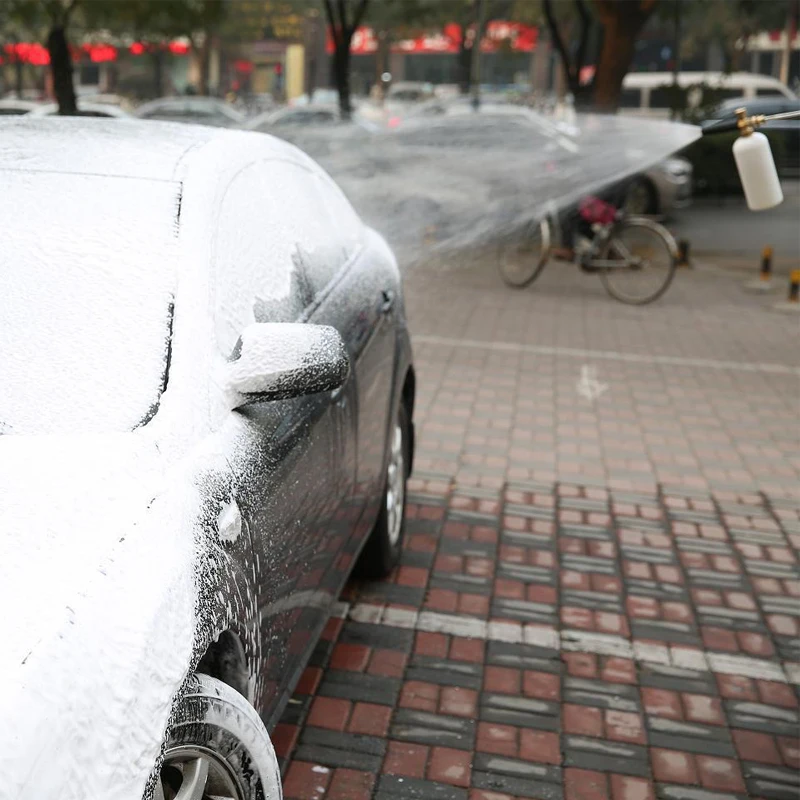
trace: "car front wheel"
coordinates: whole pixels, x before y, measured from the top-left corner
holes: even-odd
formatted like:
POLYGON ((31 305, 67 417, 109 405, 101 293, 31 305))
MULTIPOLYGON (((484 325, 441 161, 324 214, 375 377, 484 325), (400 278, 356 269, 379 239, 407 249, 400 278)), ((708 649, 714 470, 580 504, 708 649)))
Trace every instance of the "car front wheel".
POLYGON ((154 800, 281 800, 282 796, 279 768, 269 736, 258 714, 243 696, 226 684, 209 676, 197 674, 190 679, 188 689, 181 700, 168 735, 162 767, 153 794, 154 800))
POLYGON ((386 469, 383 501, 376 524, 365 545, 359 560, 358 573, 365 577, 378 578, 387 576, 398 560, 402 546, 405 519, 406 485, 410 463, 410 421, 405 406, 401 403, 393 425, 390 431, 388 444, 389 450, 386 469))

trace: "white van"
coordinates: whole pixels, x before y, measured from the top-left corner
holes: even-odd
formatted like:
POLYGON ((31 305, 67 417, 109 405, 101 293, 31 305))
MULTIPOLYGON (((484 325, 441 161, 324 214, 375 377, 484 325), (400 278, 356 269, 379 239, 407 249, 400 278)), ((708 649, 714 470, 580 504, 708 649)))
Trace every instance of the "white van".
MULTIPOLYGON (((722 91, 722 99, 741 97, 749 98, 771 96, 780 96, 795 99, 795 94, 783 83, 771 76, 744 72, 731 73, 690 71, 678 73, 678 82, 681 87, 689 87, 705 84, 722 91)), ((624 78, 620 101, 619 112, 623 114, 638 115, 669 118, 670 87, 674 79, 673 72, 638 72, 629 74, 624 78)), ((689 101, 690 107, 697 107, 703 99, 699 90, 694 97, 690 94, 689 101)))

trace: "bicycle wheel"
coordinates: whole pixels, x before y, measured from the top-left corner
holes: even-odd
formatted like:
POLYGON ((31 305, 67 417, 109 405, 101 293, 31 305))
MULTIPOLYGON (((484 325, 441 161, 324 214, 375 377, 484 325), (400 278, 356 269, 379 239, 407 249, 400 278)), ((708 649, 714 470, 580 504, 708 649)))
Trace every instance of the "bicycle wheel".
POLYGON ((505 248, 500 256, 499 268, 502 278, 506 284, 515 288, 523 288, 533 282, 539 275, 548 261, 551 243, 550 224, 546 218, 539 222, 533 223, 526 232, 523 240, 516 244, 505 248))
POLYGON ((637 218, 627 218, 617 225, 604 249, 601 259, 620 262, 620 267, 608 267, 600 269, 600 276, 608 293, 621 302, 637 305, 653 302, 665 292, 674 277, 677 261, 677 248, 671 234, 662 226, 650 220, 637 218))

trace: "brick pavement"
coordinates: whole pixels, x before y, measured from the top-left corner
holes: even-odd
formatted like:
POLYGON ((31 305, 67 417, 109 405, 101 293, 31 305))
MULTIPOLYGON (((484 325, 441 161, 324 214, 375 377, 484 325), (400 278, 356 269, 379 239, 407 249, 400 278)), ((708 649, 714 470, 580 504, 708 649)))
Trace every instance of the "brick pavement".
POLYGON ((753 295, 742 291, 743 273, 720 270, 680 270, 668 292, 656 305, 628 307, 608 298, 598 278, 563 264, 552 264, 529 290, 510 290, 501 284, 490 262, 412 272, 407 284, 408 306, 418 365, 420 402, 415 416, 420 436, 418 467, 464 484, 498 488, 507 480, 553 481, 558 478, 597 486, 652 490, 658 485, 674 485, 714 492, 762 490, 771 496, 800 498, 800 461, 798 317, 779 314, 769 308, 780 297, 753 295), (585 372, 608 388, 594 401, 577 390, 585 372))
POLYGON ((403 563, 385 583, 350 583, 273 738, 285 767, 286 800, 518 800, 730 800, 748 797, 786 800, 800 796, 798 685, 800 681, 800 502, 798 498, 796 322, 764 309, 764 299, 742 295, 733 276, 702 272, 682 273, 662 306, 636 310, 617 305, 589 277, 555 272, 534 290, 517 294, 498 285, 489 269, 412 273, 408 293, 419 371, 419 458, 412 482, 403 563), (591 401, 576 390, 586 364, 609 389, 591 401))

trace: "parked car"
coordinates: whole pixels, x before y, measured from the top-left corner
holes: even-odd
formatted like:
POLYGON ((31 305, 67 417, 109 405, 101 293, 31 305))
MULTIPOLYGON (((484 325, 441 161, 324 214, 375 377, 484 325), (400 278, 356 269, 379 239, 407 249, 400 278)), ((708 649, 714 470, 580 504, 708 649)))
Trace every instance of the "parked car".
POLYGON ((624 202, 625 209, 628 213, 643 215, 665 215, 675 209, 684 208, 691 204, 693 167, 687 159, 679 156, 673 156, 654 165, 641 174, 634 177, 627 187, 624 202))
MULTIPOLYGON (((677 76, 679 85, 683 88, 705 86, 711 87, 718 93, 727 98, 743 96, 749 100, 765 97, 794 99, 795 95, 787 86, 772 76, 743 72, 724 73, 718 72, 682 71, 677 76)), ((670 115, 671 87, 675 78, 672 72, 630 72, 624 77, 620 99, 620 114, 636 115, 667 119, 670 115)), ((689 99, 690 108, 697 107, 702 101, 702 90, 698 90, 689 99)))
MULTIPOLYGON (((797 175, 800 171, 800 119, 787 119, 768 122, 760 130, 767 135, 772 143, 778 169, 784 175, 797 175)), ((701 127, 706 127, 715 123, 734 120, 736 109, 744 106, 750 115, 769 115, 800 110, 800 100, 779 96, 753 98, 739 97, 730 99, 720 104, 701 127)))
POLYGON ((246 121, 246 116, 227 103, 216 98, 192 96, 180 96, 178 97, 165 97, 142 104, 135 112, 136 116, 141 119, 168 121, 201 124, 216 127, 239 127, 246 121))
MULTIPOLYGON (((79 98, 78 103, 78 116, 107 118, 130 119, 131 115, 118 106, 98 103, 82 102, 79 98)), ((37 117, 46 116, 57 116, 59 106, 55 103, 45 103, 37 106, 29 112, 31 116, 37 117)))
POLYGON ((313 125, 320 124, 331 124, 341 121, 338 106, 325 104, 303 104, 298 106, 286 106, 277 110, 265 112, 247 121, 244 127, 249 130, 268 131, 276 127, 313 125))
POLYGON ((15 98, 5 98, 0 101, 0 116, 10 116, 26 114, 37 108, 40 104, 36 102, 15 98))
MULTIPOLYGON (((689 206, 692 196, 692 165, 686 158, 672 157, 654 165, 631 179, 626 190, 624 205, 628 213, 648 215, 665 215, 676 209, 689 206)), ((528 107, 505 102, 490 101, 481 103, 479 110, 481 120, 496 118, 498 127, 506 128, 513 122, 520 123, 548 136, 569 140, 577 130, 573 124, 557 121, 528 107)), ((420 132, 424 132, 426 119, 432 125, 440 125, 439 121, 457 117, 471 120, 475 114, 470 97, 445 100, 434 100, 419 104, 394 126, 401 129, 407 122, 412 130, 416 127, 420 132)), ((487 143, 486 134, 473 125, 479 142, 487 143)), ((464 133, 459 131, 458 135, 463 139, 464 133)))
MULTIPOLYGON (((334 105, 320 104, 311 104, 300 106, 287 106, 275 111, 263 113, 247 121, 243 127, 248 130, 272 132, 282 136, 281 129, 306 127, 311 126, 329 126, 343 122, 339 107, 334 105)), ((378 129, 377 124, 365 117, 358 108, 352 112, 350 122, 360 127, 372 130, 378 129)))
POLYGON ((0 665, 4 796, 22 800, 77 800, 89 797, 215 797, 278 800, 280 776, 269 738, 352 567, 377 576, 389 572, 402 544, 406 479, 412 464, 415 380, 398 266, 384 239, 363 224, 337 186, 308 156, 272 136, 198 126, 22 117, 2 123, 0 214, 6 230, 0 272, 0 599, 5 610, 0 665))

